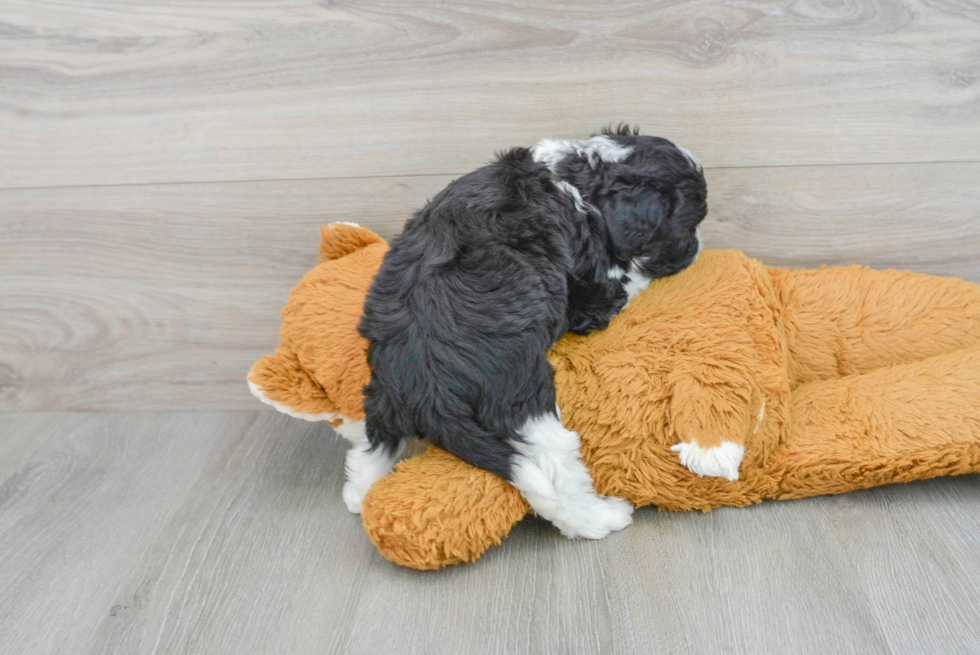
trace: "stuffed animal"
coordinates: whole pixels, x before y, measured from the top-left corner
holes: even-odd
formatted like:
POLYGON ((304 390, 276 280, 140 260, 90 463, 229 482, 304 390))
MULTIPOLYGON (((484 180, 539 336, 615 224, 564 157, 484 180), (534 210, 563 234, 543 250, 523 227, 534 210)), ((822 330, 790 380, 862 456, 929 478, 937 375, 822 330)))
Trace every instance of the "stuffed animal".
MULTIPOLYGON (((852 266, 809 270, 771 269, 737 251, 707 251, 687 271, 655 281, 602 331, 586 336, 566 335, 550 352, 563 424, 581 434, 581 452, 599 493, 669 510, 700 510, 848 491, 883 484, 980 471, 980 287, 961 280, 852 266)), ((308 420, 327 421, 343 434, 364 417, 360 391, 369 379, 365 340, 356 331, 364 296, 388 246, 374 232, 351 225, 336 224, 322 229, 321 262, 295 287, 283 312, 279 349, 256 363, 248 377, 253 393, 279 410, 308 420)), ((503 479, 471 466, 436 448, 397 464, 395 471, 375 483, 363 500, 363 525, 383 555, 396 563, 420 570, 473 560, 502 539, 530 510, 520 494, 503 479)))

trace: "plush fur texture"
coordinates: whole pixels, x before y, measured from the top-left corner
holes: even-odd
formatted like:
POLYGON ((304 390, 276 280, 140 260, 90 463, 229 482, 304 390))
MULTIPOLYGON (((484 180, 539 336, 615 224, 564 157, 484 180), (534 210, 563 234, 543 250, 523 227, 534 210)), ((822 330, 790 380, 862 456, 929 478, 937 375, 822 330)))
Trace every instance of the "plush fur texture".
MULTIPOLYGON (((494 162, 451 183, 410 220, 392 242, 369 291, 359 329, 368 340, 372 378, 364 391, 367 435, 371 448, 384 450, 393 464, 402 441, 416 434, 474 465, 514 482, 541 515, 561 526, 563 535, 598 538, 629 523, 629 505, 596 498, 587 473, 578 458, 578 435, 563 428, 555 413, 555 386, 546 351, 568 331, 584 334, 603 328, 630 300, 626 287, 634 277, 654 278, 674 273, 692 263, 700 249, 696 230, 706 211, 706 186, 701 169, 686 153, 665 139, 638 135, 626 128, 580 141, 545 140, 532 149, 516 148, 500 155, 494 162), (608 274, 613 269, 630 272, 614 277, 608 274)), ((370 459, 372 470, 383 471, 383 463, 370 459)))
MULTIPOLYGON (((961 280, 851 266, 807 271, 772 269, 735 251, 706 251, 692 267, 674 276, 654 281, 604 330, 587 336, 567 335, 549 351, 563 424, 581 435, 580 453, 598 492, 665 509, 692 510, 832 493, 935 476, 980 472, 980 289, 961 280), (712 449, 727 442, 744 449, 736 480, 691 472, 680 459, 693 448, 712 449)), ((370 233, 346 225, 324 230, 322 252, 348 254, 322 262, 294 290, 284 313, 280 349, 256 363, 248 378, 259 395, 295 412, 337 415, 337 421, 364 418, 359 391, 369 379, 365 340, 355 330, 362 302, 387 246, 370 233)), ((375 483, 363 500, 363 526, 384 556, 402 565, 426 570, 473 559, 500 540, 530 509, 518 491, 502 479, 435 448, 397 465, 396 471, 375 483)))

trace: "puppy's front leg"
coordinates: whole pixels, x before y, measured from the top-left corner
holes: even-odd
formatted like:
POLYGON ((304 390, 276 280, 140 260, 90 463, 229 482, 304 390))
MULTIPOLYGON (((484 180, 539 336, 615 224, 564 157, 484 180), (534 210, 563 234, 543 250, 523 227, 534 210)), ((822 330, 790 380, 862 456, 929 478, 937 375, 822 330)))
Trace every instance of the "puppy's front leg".
POLYGON ((607 278, 593 281, 588 281, 569 275, 568 282, 568 306, 567 311, 568 331, 581 335, 587 335, 593 331, 606 328, 610 320, 625 307, 629 299, 627 292, 620 280, 607 278))
POLYGON ((343 499, 350 512, 357 514, 361 513, 363 497, 375 482, 390 472, 395 463, 402 459, 406 449, 406 442, 402 440, 394 452, 390 452, 382 445, 372 447, 367 437, 364 421, 346 422, 334 429, 352 444, 346 455, 345 468, 347 479, 343 489, 343 499))

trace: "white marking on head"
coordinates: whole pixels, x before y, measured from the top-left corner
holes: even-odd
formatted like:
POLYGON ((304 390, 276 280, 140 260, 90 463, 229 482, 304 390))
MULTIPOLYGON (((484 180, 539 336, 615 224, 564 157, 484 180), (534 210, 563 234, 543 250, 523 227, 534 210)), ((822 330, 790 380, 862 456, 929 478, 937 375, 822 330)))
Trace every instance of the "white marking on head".
POLYGON ((684 155, 688 159, 690 163, 696 167, 698 171, 703 171, 703 167, 699 159, 693 155, 690 151, 680 145, 674 144, 684 155))
POLYGON ((607 135, 599 135, 578 143, 577 152, 587 158, 591 167, 595 168, 599 161, 610 163, 618 163, 626 159, 633 151, 633 147, 623 146, 607 135))
POLYGON ((617 163, 622 161, 633 152, 633 147, 623 146, 607 135, 599 135, 589 139, 576 141, 551 139, 543 139, 531 149, 532 157, 535 161, 545 164, 553 173, 563 158, 571 154, 576 154, 586 158, 591 168, 595 168, 599 161, 610 163, 617 163))
MULTIPOLYGON (((605 134, 585 140, 576 141, 552 139, 543 139, 531 148, 532 158, 537 162, 545 164, 554 174, 561 160, 572 153, 586 158, 591 168, 595 168, 599 161, 614 163, 620 162, 632 153, 632 148, 621 145, 605 134)), ((559 180, 554 183, 562 191, 570 196, 579 212, 586 213, 593 211, 597 213, 599 209, 584 201, 579 190, 567 181, 559 180)))
POLYGON ((556 415, 546 414, 539 417, 528 419, 518 431, 524 440, 511 442, 519 454, 513 460, 511 483, 522 493, 536 513, 552 523, 567 537, 601 538, 632 523, 632 507, 623 499, 597 496, 588 470, 581 461, 579 455, 580 438, 578 434, 565 428, 556 415))
POLYGON ((532 157, 536 162, 543 163, 553 172, 561 160, 571 152, 573 148, 573 141, 546 138, 540 140, 536 145, 531 148, 532 157))
POLYGON ((570 183, 566 181, 556 181, 555 184, 558 188, 567 194, 571 197, 575 206, 578 211, 584 214, 588 213, 590 211, 594 211, 598 212, 597 208, 590 204, 585 202, 581 196, 579 190, 570 183))
POLYGON ((671 449, 679 454, 679 458, 682 464, 692 472, 702 477, 721 477, 732 481, 739 480, 739 467, 745 452, 744 446, 723 439, 720 445, 707 448, 700 447, 696 439, 689 443, 683 442, 673 445, 671 449))

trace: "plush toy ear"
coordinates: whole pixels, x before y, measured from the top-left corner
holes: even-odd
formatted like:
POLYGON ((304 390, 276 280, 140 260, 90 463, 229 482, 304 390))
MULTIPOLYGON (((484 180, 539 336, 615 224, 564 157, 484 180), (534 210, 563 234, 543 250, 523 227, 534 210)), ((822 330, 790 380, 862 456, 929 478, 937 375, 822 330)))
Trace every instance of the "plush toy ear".
POLYGON ((266 355, 254 365, 247 378, 253 394, 280 411, 302 419, 327 421, 336 426, 342 417, 354 421, 363 419, 362 389, 371 377, 366 357, 367 343, 356 331, 366 293, 387 249, 387 244, 372 231, 352 224, 335 223, 321 229, 320 264, 310 270, 292 290, 282 314, 279 344, 275 355, 266 355))
POLYGON ((334 223, 321 227, 320 260, 322 262, 339 258, 366 247, 382 240, 379 236, 370 230, 353 223, 334 223))
POLYGON ((431 447, 425 453, 399 463, 394 472, 376 482, 364 498, 362 516, 365 530, 383 556, 396 564, 420 570, 436 569, 448 565, 477 560, 489 546, 499 543, 531 509, 517 490, 500 477, 472 466, 437 448, 431 447))
POLYGON ((287 347, 281 345, 274 355, 265 355, 254 364, 247 377, 248 384, 252 393, 263 402, 288 415, 310 421, 326 421, 335 427, 342 421, 339 408, 316 381, 312 379, 300 363, 295 353, 287 347))

